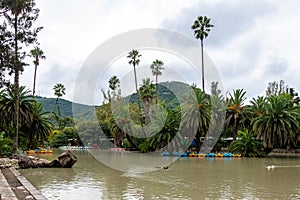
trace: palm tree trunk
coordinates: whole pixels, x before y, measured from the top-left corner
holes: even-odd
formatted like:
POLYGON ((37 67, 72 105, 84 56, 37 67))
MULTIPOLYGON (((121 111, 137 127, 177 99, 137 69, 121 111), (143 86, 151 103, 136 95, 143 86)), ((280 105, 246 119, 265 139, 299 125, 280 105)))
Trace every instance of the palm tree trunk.
POLYGON ((15 39, 14 49, 15 53, 14 58, 14 71, 15 75, 14 80, 14 84, 15 102, 14 121, 14 136, 13 153, 16 154, 17 154, 18 148, 18 139, 19 121, 19 72, 18 53, 18 40, 17 36, 18 26, 17 27, 18 19, 17 14, 15 14, 15 19, 14 26, 15 36, 14 41, 15 39))
POLYGON ((204 59, 203 44, 203 40, 201 40, 201 53, 202 67, 202 88, 203 92, 205 92, 204 77, 204 59))
POLYGON ((199 130, 198 130, 195 137, 196 147, 196 151, 199 152, 200 152, 200 138, 201 134, 200 134, 199 130))
POLYGON ((144 136, 143 122, 141 114, 141 105, 139 91, 138 92, 137 78, 135 64, 134 66, 134 70, 135 82, 136 90, 138 98, 138 102, 139 116, 140 124, 141 122, 142 133, 144 136))
POLYGON ((33 89, 33 98, 35 95, 35 91, 36 79, 37 65, 35 64, 34 78, 33 89))
POLYGON ((158 95, 158 75, 156 75, 156 111, 157 109, 158 95))
POLYGON ((145 100, 144 101, 145 117, 145 124, 148 125, 151 121, 151 114, 152 116, 151 109, 151 105, 152 103, 151 98, 147 97, 143 99, 145 100))
POLYGON ((234 117, 234 121, 233 134, 233 140, 236 140, 237 134, 237 125, 238 125, 237 121, 237 117, 235 115, 234 117))

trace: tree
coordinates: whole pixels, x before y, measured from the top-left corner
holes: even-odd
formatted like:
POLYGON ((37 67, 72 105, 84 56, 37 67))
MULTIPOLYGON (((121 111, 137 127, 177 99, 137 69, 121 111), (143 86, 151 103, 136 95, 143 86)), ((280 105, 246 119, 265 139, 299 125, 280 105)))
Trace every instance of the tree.
POLYGON ((20 72, 22 72, 25 65, 27 65, 23 61, 26 55, 26 51, 21 52, 24 45, 28 46, 37 42, 36 38, 38 33, 41 29, 41 27, 34 29, 32 27, 33 23, 38 17, 39 10, 33 7, 35 6, 34 0, 7 0, 2 2, 0 7, 2 12, 4 16, 5 22, 3 22, 8 24, 7 30, 11 33, 11 39, 9 36, 9 44, 13 53, 13 57, 9 60, 12 62, 12 66, 10 74, 14 73, 14 85, 15 101, 14 134, 14 142, 13 151, 16 155, 18 147, 19 115, 19 80, 20 72))
MULTIPOLYGON (((2 88, 5 84, 6 82, 5 77, 5 73, 8 69, 12 69, 13 67, 13 54, 11 46, 9 44, 10 38, 11 40, 12 35, 7 29, 7 24, 5 23, 1 24, 0 25, 0 88, 2 88)), ((1 7, 0 9, 1 11, 1 7)))
POLYGON ((139 90, 139 92, 144 103, 145 119, 145 124, 149 124, 151 120, 152 112, 152 100, 155 94, 154 91, 154 86, 150 80, 150 78, 145 78, 147 79, 143 79, 143 83, 139 90))
MULTIPOLYGON (((116 91, 120 86, 120 81, 117 76, 112 76, 109 81, 109 87, 112 91, 112 96, 115 101, 117 95, 116 91)), ((120 93, 120 89, 118 92, 118 96, 120 93)))
POLYGON ((46 59, 45 55, 44 57, 44 53, 39 47, 35 47, 34 49, 30 51, 30 55, 35 59, 33 62, 35 66, 34 76, 33 91, 33 96, 35 96, 35 92, 36 80, 36 76, 37 68, 39 65, 39 60, 42 59, 46 59))
MULTIPOLYGON (((180 119, 178 109, 174 109, 176 110, 166 110, 166 112, 160 112, 154 117, 152 126, 154 126, 154 130, 157 131, 157 127, 162 127, 154 136, 150 138, 150 144, 153 148, 157 150, 162 148, 169 144, 170 142, 175 141, 172 143, 178 147, 181 146, 180 143, 181 141, 177 139, 181 139, 183 138, 181 134, 178 131, 180 124, 180 119), (175 136, 177 136, 175 140, 174 140, 175 136), (165 123, 163 124, 160 123, 165 123)), ((175 148, 175 146, 172 146, 173 149, 179 150, 179 148, 175 148)))
POLYGON ((230 151, 234 153, 241 153, 242 156, 250 157, 263 156, 264 156, 264 151, 263 153, 262 148, 258 141, 247 132, 238 131, 238 137, 241 139, 232 141, 230 145, 229 146, 230 151))
POLYGON ((263 143, 264 148, 268 150, 275 148, 289 148, 296 145, 299 137, 299 106, 291 106, 291 100, 285 96, 281 96, 271 95, 273 96, 267 97, 266 112, 264 115, 259 115, 254 119, 253 124, 253 129, 258 135, 258 137, 262 137, 263 143))
POLYGON ((46 141, 48 136, 49 136, 53 129, 53 125, 49 120, 49 116, 47 112, 43 112, 43 107, 41 103, 35 101, 34 105, 34 109, 32 114, 33 118, 30 124, 26 125, 23 125, 21 128, 26 134, 29 140, 28 148, 33 148, 37 146, 39 144, 43 144, 44 141, 46 141))
POLYGON ((246 99, 246 92, 242 89, 238 89, 233 91, 233 96, 231 93, 230 96, 227 113, 226 116, 225 125, 227 128, 230 127, 232 128, 233 134, 233 140, 235 140, 237 135, 238 129, 238 128, 240 125, 241 120, 243 119, 244 111, 244 103, 246 99))
POLYGON ((209 33, 211 28, 215 26, 211 24, 210 23, 210 18, 207 18, 207 16, 199 16, 194 22, 194 23, 191 28, 194 30, 194 35, 196 39, 200 39, 201 43, 201 48, 202 72, 202 90, 205 91, 204 82, 204 62, 203 47, 203 43, 204 39, 208 36, 208 32, 209 33))
POLYGON ((211 107, 209 99, 207 94, 206 94, 198 88, 194 88, 194 94, 191 94, 187 99, 184 104, 182 112, 183 112, 183 117, 182 121, 183 125, 182 128, 185 129, 180 131, 184 131, 188 133, 184 133, 189 137, 195 138, 196 145, 197 151, 200 151, 200 137, 205 135, 207 133, 209 126, 211 118, 211 107))
MULTIPOLYGON (((13 123, 15 120, 15 112, 16 108, 15 105, 16 97, 14 91, 14 86, 10 86, 5 89, 1 94, 0 99, 0 108, 1 124, 2 124, 6 127, 13 127, 13 123)), ((35 102, 29 94, 30 92, 28 89, 27 91, 23 85, 19 89, 19 104, 18 106, 20 114, 18 116, 18 123, 22 124, 23 125, 30 125, 33 119, 34 106, 35 102)))
POLYGON ((133 65, 134 71, 135 82, 136 92, 138 96, 138 104, 140 119, 141 126, 143 127, 143 121, 141 115, 141 108, 140 97, 138 89, 137 81, 136 68, 139 64, 141 55, 137 50, 134 50, 130 51, 127 57, 128 58, 131 60, 127 63, 131 64, 129 65, 133 65))
MULTIPOLYGON (((0 117, 1 115, 0 123, 2 128, 5 132, 8 137, 10 137, 10 134, 14 128, 15 114, 15 109, 16 109, 15 105, 16 97, 14 91, 14 86, 8 86, 0 95, 0 117)), ((29 94, 30 92, 28 89, 27 91, 23 85, 19 89, 19 102, 18 109, 19 107, 18 123, 23 125, 25 126, 29 126, 32 122, 34 118, 33 114, 34 112, 34 104, 36 103, 29 94)), ((19 133, 18 136, 17 141, 19 141, 19 133)), ((15 133, 14 136, 12 137, 15 137, 15 133)), ((15 153, 17 152, 12 152, 15 153)))
MULTIPOLYGON (((63 97, 61 96, 65 95, 65 91, 66 89, 64 85, 60 83, 56 84, 53 88, 55 97, 56 96, 57 96, 55 104, 56 107, 57 105, 58 113, 59 118, 61 115, 60 107, 58 102, 60 97, 63 97)), ((53 108, 53 113, 54 111, 54 106, 53 108)))
POLYGON ((153 61, 153 62, 150 67, 152 71, 152 73, 155 77, 156 81, 156 102, 155 102, 157 106, 158 92, 158 76, 162 75, 162 71, 161 70, 165 69, 162 66, 165 64, 160 60, 157 60, 153 61))

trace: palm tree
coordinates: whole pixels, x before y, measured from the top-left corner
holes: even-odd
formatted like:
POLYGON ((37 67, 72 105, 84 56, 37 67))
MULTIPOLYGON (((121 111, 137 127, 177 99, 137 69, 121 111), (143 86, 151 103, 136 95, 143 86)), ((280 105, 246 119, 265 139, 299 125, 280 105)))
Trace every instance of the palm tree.
POLYGON ((141 115, 141 106, 139 93, 138 88, 137 81, 136 68, 139 64, 140 60, 139 59, 141 56, 137 50, 134 50, 130 51, 127 57, 128 58, 130 58, 129 64, 132 65, 133 65, 134 71, 135 82, 136 92, 138 96, 138 104, 140 119, 141 126, 143 127, 143 121, 141 115))
POLYGON ((1 8, 5 10, 4 17, 8 24, 11 28, 10 37, 12 39, 10 43, 11 49, 13 53, 11 73, 15 74, 14 75, 14 85, 15 101, 14 134, 15 134, 14 138, 13 153, 16 154, 18 149, 19 114, 19 77, 25 65, 25 63, 21 61, 24 60, 24 53, 26 56, 26 52, 21 52, 23 46, 27 46, 31 44, 36 43, 37 39, 36 38, 37 34, 41 29, 41 27, 32 30, 32 23, 36 20, 38 16, 39 10, 34 8, 35 5, 34 0, 7 0, 5 1, 1 1, 1 8), (7 12, 11 10, 11 13, 7 12))
POLYGON ((127 106, 125 106, 122 104, 115 104, 117 105, 113 105, 117 108, 112 112, 115 114, 110 116, 109 128, 111 133, 114 138, 115 145, 119 147, 123 147, 123 140, 125 136, 127 140, 133 148, 138 149, 136 145, 132 140, 131 136, 127 133, 131 133, 133 132, 132 127, 130 113, 127 106))
MULTIPOLYGON (((15 105, 16 97, 14 91, 15 86, 9 86, 1 93, 0 102, 0 114, 3 125, 4 123, 6 126, 10 126, 14 125, 12 124, 15 120, 15 116, 14 114, 16 109, 15 105)), ((19 95, 18 95, 20 100, 18 105, 19 109, 18 123, 23 125, 27 125, 31 123, 33 118, 34 105, 35 101, 33 100, 31 95, 29 95, 30 91, 26 90, 24 86, 19 87, 19 95)))
MULTIPOLYGON (((58 116, 62 116, 61 115, 60 107, 58 102, 60 97, 63 97, 61 96, 65 95, 65 91, 66 89, 64 85, 60 83, 56 84, 53 88, 55 97, 56 96, 57 96, 55 104, 57 106, 58 112, 58 116)), ((53 108, 53 113, 54 111, 54 106, 53 108)))
POLYGON ((34 102, 34 109, 32 114, 33 116, 32 122, 28 125, 23 126, 20 128, 24 130, 22 131, 28 134, 27 135, 29 140, 28 148, 34 148, 39 142, 42 143, 45 141, 52 131, 53 127, 53 125, 49 120, 49 116, 47 112, 43 112, 43 107, 41 103, 36 102, 35 104, 34 102))
POLYGON ((157 106, 158 92, 158 76, 162 75, 162 71, 161 70, 165 69, 162 66, 165 64, 160 60, 157 60, 153 61, 153 62, 150 67, 152 71, 152 74, 155 76, 156 80, 156 104, 157 106))
MULTIPOLYGON (((179 147, 183 145, 180 144, 182 137, 178 131, 180 123, 180 118, 178 118, 179 114, 178 110, 166 110, 166 112, 160 112, 156 114, 153 118, 153 120, 149 126, 149 130, 154 132, 153 133, 151 132, 152 137, 148 138, 147 143, 148 141, 150 148, 151 146, 154 150, 158 150, 164 147, 169 144, 170 144, 170 147, 174 149, 179 150, 178 146, 179 147), (158 132, 157 131, 157 127, 162 127, 158 132), (177 136, 175 140, 174 139, 175 136, 177 136), (172 143, 171 145, 170 143, 171 141, 172 143)), ((170 151, 173 149, 169 149, 170 151)))
POLYGON ((231 93, 230 96, 229 102, 228 106, 229 106, 227 111, 225 125, 227 128, 231 127, 233 132, 233 140, 235 140, 237 135, 238 129, 238 125, 239 127, 242 119, 243 119, 244 113, 244 103, 246 99, 246 92, 242 89, 238 89, 233 91, 233 96, 231 93))
POLYGON ((39 65, 39 60, 42 59, 46 59, 45 55, 44 57, 44 53, 39 47, 35 47, 34 49, 30 51, 31 56, 35 59, 33 62, 35 66, 34 76, 33 91, 33 96, 35 96, 35 92, 36 80, 36 76, 37 68, 39 65))
POLYGON ((235 140, 231 142, 229 146, 229 150, 234 153, 241 153, 242 156, 250 157, 263 156, 264 156, 264 153, 260 144, 255 138, 251 136, 251 134, 246 131, 247 132, 238 131, 238 138, 239 136, 240 140, 235 140))
POLYGON ((207 18, 207 16, 199 16, 194 22, 194 23, 191 28, 194 30, 194 37, 195 35, 196 39, 200 39, 201 43, 201 49, 202 67, 202 90, 205 91, 204 82, 204 64, 203 47, 203 40, 208 36, 208 32, 209 34, 211 28, 215 26, 211 24, 210 23, 210 18, 207 18))
POLYGON ((139 90, 139 92, 144 103, 145 119, 145 124, 149 124, 151 120, 152 113, 151 110, 152 112, 151 106, 152 108, 152 101, 154 94, 155 96, 154 90, 154 86, 150 80, 150 78, 145 78, 147 79, 143 79, 143 83, 139 90))
POLYGON ((14 25, 13 23, 14 29, 14 42, 13 46, 14 50, 13 62, 14 84, 15 101, 14 103, 15 107, 14 112, 14 134, 15 134, 14 138, 13 153, 16 154, 18 149, 18 144, 19 118, 19 105, 20 101, 19 92, 19 74, 23 64, 19 59, 19 55, 18 36, 19 25, 18 27, 19 16, 23 11, 25 8, 28 1, 24 0, 18 0, 12 1, 14 0, 8 0, 10 1, 3 2, 5 7, 9 9, 14 17, 14 25))
POLYGON ((208 130, 211 118, 211 107, 209 99, 207 95, 202 91, 200 89, 194 88, 194 94, 190 95, 188 99, 185 102, 183 108, 182 106, 183 117, 182 122, 183 124, 181 132, 188 132, 184 134, 188 136, 189 137, 195 137, 195 139, 197 151, 200 151, 200 137, 206 135, 206 134, 208 130))
POLYGON ((112 91, 113 95, 113 99, 115 100, 116 94, 116 90, 119 86, 120 88, 120 81, 117 76, 112 76, 109 81, 109 87, 112 91))
POLYGON ((281 95, 277 96, 273 95, 267 98, 266 111, 265 115, 260 115, 255 118, 253 124, 253 129, 258 135, 258 137, 262 137, 263 143, 264 148, 268 150, 275 148, 288 148, 295 145, 297 143, 299 136, 299 106, 291 106, 291 99, 281 95))
MULTIPOLYGON (((15 120, 16 115, 15 114, 16 110, 15 101, 16 103, 15 87, 13 86, 8 86, 2 93, 1 91, 0 102, 0 115, 1 117, 0 122, 2 127, 6 130, 15 130, 15 124, 16 118, 15 120)), ((21 86, 18 91, 19 91, 18 98, 19 96, 19 100, 18 109, 19 109, 18 116, 18 124, 27 125, 31 124, 33 120, 34 104, 35 102, 29 94, 31 92, 28 90, 26 90, 24 86, 21 86)), ((16 132, 14 132, 14 141, 13 152, 15 155, 18 151, 14 148, 18 148, 19 134, 17 134, 18 139, 17 137, 16 139, 16 132)), ((18 129, 18 133, 19 133, 19 127, 18 129)))
POLYGON ((252 113, 255 117, 263 115, 267 114, 266 113, 266 109, 267 99, 265 97, 259 96, 258 95, 257 99, 253 98, 251 101, 250 99, 251 107, 250 106, 252 113))

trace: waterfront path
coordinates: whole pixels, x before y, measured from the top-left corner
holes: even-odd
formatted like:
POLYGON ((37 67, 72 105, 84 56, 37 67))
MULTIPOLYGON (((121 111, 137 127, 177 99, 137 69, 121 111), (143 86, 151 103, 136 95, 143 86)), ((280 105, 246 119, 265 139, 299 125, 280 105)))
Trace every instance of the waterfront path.
POLYGON ((0 171, 0 200, 17 200, 17 198, 15 194, 9 185, 6 179, 3 174, 1 168, 0 171))
POLYGON ((29 199, 36 200, 46 200, 46 198, 23 176, 15 169, 13 168, 7 168, 5 169, 0 169, 0 200, 21 200, 26 199, 31 200, 29 199))

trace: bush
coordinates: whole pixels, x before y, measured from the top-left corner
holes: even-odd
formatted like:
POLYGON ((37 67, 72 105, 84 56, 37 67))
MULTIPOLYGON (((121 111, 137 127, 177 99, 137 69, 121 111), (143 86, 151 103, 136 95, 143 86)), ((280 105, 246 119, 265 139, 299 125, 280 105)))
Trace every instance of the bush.
POLYGON ((229 147, 229 150, 234 153, 240 153, 243 155, 241 156, 252 157, 258 157, 256 156, 264 157, 265 155, 265 154, 262 149, 262 145, 253 137, 246 131, 247 132, 238 131, 238 138, 241 138, 238 140, 232 141, 229 147))
POLYGON ((12 154, 13 148, 13 140, 9 138, 4 138, 0 140, 0 156, 10 156, 12 154))
POLYGON ((68 138, 64 132, 59 131, 59 133, 58 131, 55 135, 54 134, 50 140, 50 146, 56 148, 62 146, 66 146, 70 143, 69 142, 68 138))

